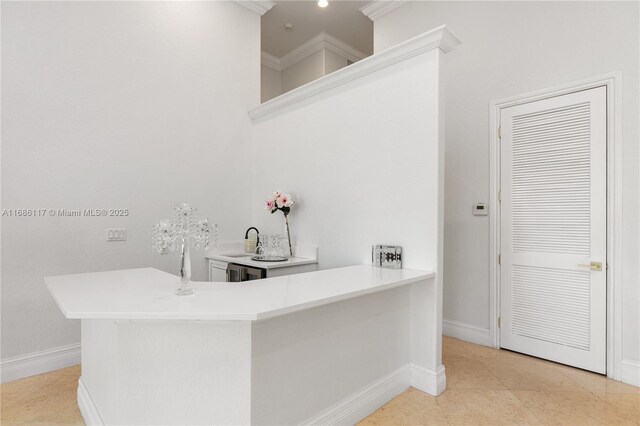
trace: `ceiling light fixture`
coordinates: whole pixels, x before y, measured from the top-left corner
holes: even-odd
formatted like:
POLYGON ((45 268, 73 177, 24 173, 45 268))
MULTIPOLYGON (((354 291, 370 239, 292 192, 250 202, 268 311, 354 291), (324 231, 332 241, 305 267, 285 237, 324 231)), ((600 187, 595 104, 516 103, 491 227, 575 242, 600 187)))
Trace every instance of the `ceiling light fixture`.
POLYGON ((328 2, 327 0, 319 0, 317 4, 319 7, 323 8, 327 7, 329 3, 328 2))

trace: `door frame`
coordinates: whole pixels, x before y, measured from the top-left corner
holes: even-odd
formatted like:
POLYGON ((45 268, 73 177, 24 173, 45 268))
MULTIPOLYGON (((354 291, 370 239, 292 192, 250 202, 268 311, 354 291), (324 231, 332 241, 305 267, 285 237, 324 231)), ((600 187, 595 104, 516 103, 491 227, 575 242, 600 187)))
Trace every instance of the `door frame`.
POLYGON ((494 347, 500 348, 500 334, 498 330, 498 320, 500 316, 500 266, 498 262, 500 251, 500 203, 498 199, 498 193, 500 185, 500 140, 498 130, 500 126, 501 110, 512 106, 603 86, 607 86, 607 254, 607 261, 606 346, 606 366, 607 376, 615 380, 621 380, 622 354, 622 225, 622 80, 620 71, 606 74, 549 88, 497 100, 490 102, 490 195, 489 199, 490 257, 490 339, 494 347))

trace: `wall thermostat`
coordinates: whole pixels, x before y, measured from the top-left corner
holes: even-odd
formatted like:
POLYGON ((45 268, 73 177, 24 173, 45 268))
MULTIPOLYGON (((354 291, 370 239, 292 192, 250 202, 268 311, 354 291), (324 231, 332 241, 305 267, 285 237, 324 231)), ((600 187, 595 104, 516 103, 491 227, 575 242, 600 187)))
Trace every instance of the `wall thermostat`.
POLYGON ((473 203, 472 213, 473 215, 482 216, 488 215, 488 210, 487 206, 483 203, 475 203, 474 205, 473 203))

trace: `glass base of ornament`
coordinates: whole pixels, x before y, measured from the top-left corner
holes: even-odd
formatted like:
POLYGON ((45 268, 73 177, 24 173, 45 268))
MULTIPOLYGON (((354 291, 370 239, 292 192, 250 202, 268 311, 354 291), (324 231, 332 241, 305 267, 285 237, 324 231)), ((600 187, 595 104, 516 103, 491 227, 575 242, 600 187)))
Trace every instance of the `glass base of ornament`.
POLYGON ((180 296, 193 295, 194 293, 192 288, 190 287, 181 287, 176 290, 175 294, 180 296))

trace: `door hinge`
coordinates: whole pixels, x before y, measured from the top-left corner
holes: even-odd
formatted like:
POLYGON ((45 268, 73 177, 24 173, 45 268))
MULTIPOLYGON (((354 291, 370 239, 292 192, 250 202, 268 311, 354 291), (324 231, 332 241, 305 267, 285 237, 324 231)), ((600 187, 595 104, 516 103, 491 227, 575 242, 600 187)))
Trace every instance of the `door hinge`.
POLYGON ((498 320, 498 328, 501 328, 501 317, 499 317, 498 320))
POLYGON ((498 136, 501 141, 502 138, 501 125, 498 129, 498 136))
POLYGON ((498 194, 498 201, 501 202, 501 191, 499 191, 498 194))
POLYGON ((501 265, 501 254, 499 254, 498 257, 498 264, 501 265))

